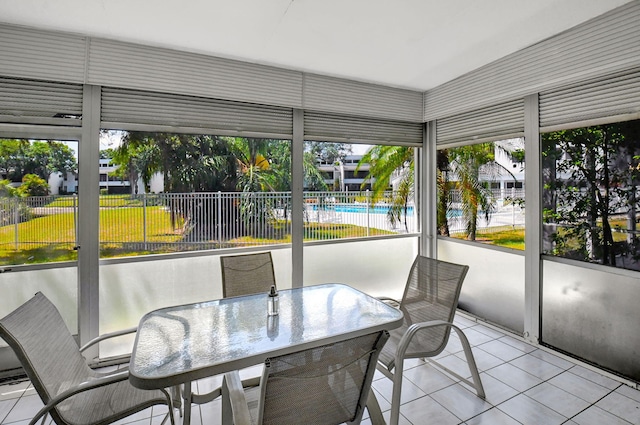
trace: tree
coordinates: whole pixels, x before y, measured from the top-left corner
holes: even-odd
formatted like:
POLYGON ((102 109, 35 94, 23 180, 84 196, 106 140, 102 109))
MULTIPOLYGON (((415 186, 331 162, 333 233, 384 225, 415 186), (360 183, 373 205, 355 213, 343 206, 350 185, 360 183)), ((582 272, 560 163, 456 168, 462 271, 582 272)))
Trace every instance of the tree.
POLYGON ((369 164, 368 180, 372 181, 372 203, 376 202, 391 186, 392 178, 398 177, 398 189, 394 193, 387 216, 388 220, 394 225, 398 222, 404 221, 405 229, 409 229, 406 219, 408 212, 409 201, 413 198, 415 189, 414 172, 414 149, 410 147, 382 145, 375 145, 364 154, 357 167, 357 172, 363 164, 369 164))
POLYGON ((18 192, 24 196, 45 196, 49 195, 49 187, 47 181, 34 174, 28 174, 23 177, 21 186, 18 187, 18 192))
POLYGON ((2 179, 4 180, 0 180, 0 198, 5 198, 21 196, 19 192, 16 188, 12 186, 10 181, 6 179, 2 179))
POLYGON ((448 175, 450 171, 449 164, 448 149, 440 149, 437 152, 437 217, 438 235, 450 236, 448 220, 447 215, 450 209, 450 185, 448 179, 448 175))
MULTIPOLYGON (((235 236, 246 235, 263 236, 272 230, 276 209, 283 210, 285 218, 290 205, 274 205, 272 198, 259 194, 264 192, 291 191, 291 143, 281 140, 203 135, 188 135, 164 133, 127 132, 122 139, 122 143, 112 154, 112 161, 132 183, 132 187, 137 186, 137 180, 141 178, 148 192, 151 177, 159 172, 164 178, 164 191, 172 193, 215 192, 242 192, 240 205, 225 203, 220 208, 226 208, 221 217, 217 217, 219 209, 214 205, 200 205, 194 196, 194 201, 171 202, 169 206, 174 227, 178 225, 178 218, 182 218, 183 237, 214 237, 215 225, 233 229, 235 236), (241 216, 241 222, 232 222, 236 216, 241 216)), ((314 157, 305 151, 304 160, 305 181, 320 189, 326 189, 314 157)))
POLYGON ((51 173, 56 172, 77 172, 77 162, 74 153, 66 144, 55 141, 32 141, 21 139, 0 139, 0 172, 9 180, 13 182, 21 182, 23 177, 27 174, 34 174, 47 181, 51 173))
POLYGON ((452 185, 460 193, 460 206, 463 220, 465 224, 467 240, 475 240, 478 224, 478 216, 481 211, 488 222, 495 208, 491 199, 491 192, 486 183, 480 180, 480 168, 486 164, 495 163, 494 143, 480 143, 453 148, 448 150, 449 163, 455 178, 452 185))
POLYGON ((515 178, 512 172, 496 161, 495 156, 496 151, 505 152, 512 160, 519 161, 524 160, 524 151, 515 144, 499 142, 487 142, 440 150, 438 151, 437 162, 438 212, 437 216, 439 234, 449 235, 448 216, 452 206, 452 198, 454 194, 460 197, 456 200, 461 213, 461 219, 465 227, 465 232, 467 240, 475 240, 478 228, 478 218, 481 213, 488 223, 495 209, 488 181, 496 180, 500 175, 508 174, 515 178))
POLYGON ((545 235, 545 252, 568 257, 615 266, 619 257, 623 261, 630 255, 637 260, 637 241, 635 237, 638 175, 637 158, 640 152, 640 120, 621 123, 566 130, 543 134, 542 141, 544 196, 543 220, 548 231, 545 235), (613 241, 612 217, 622 215, 628 216, 626 226, 630 236, 625 243, 613 241))
POLYGON ((24 222, 32 219, 32 213, 30 208, 25 203, 20 201, 20 198, 27 196, 24 192, 13 186, 9 180, 3 179, 5 180, 0 180, 0 225, 4 226, 10 224, 16 224, 16 217, 17 219, 17 223, 24 222))
POLYGON ((348 155, 352 152, 351 144, 345 143, 322 142, 312 141, 307 141, 305 144, 305 150, 309 152, 316 158, 328 164, 332 164, 338 161, 342 161, 348 155))
POLYGON ((141 176, 147 187, 152 174, 159 173, 163 175, 165 192, 196 192, 226 190, 234 190, 236 181, 236 161, 228 143, 228 139, 220 136, 202 135, 190 135, 163 133, 127 132, 123 138, 122 144, 116 150, 114 157, 114 163, 125 167, 141 176))

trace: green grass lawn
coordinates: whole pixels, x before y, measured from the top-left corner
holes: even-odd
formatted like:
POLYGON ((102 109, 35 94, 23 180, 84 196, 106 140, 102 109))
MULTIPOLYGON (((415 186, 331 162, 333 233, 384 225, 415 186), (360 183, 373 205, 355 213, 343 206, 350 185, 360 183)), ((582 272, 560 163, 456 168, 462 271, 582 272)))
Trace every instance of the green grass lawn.
MULTIPOLYGON (((143 204, 142 200, 138 199, 132 199, 130 195, 112 195, 104 196, 105 195, 99 197, 100 207, 141 207, 143 204)), ((57 198, 52 202, 43 206, 44 207, 72 207, 78 203, 78 199, 68 196, 66 196, 57 198)))
MULTIPOLYGON (((144 241, 151 243, 179 243, 182 237, 180 227, 183 223, 177 223, 177 230, 172 227, 169 214, 162 206, 146 207, 146 230, 143 225, 144 219, 144 208, 127 206, 128 196, 123 196, 120 200, 118 208, 100 208, 100 239, 101 258, 141 255, 163 252, 172 252, 179 248, 172 248, 169 244, 165 249, 151 251, 138 248, 134 249, 123 244, 140 244, 144 241)), ((74 213, 71 211, 42 216, 18 224, 18 249, 16 249, 15 225, 0 226, 0 264, 19 264, 77 260, 77 252, 72 248, 76 245, 75 238, 74 213)), ((317 240, 336 239, 366 236, 366 228, 354 225, 319 223, 304 223, 305 240, 317 240)), ((285 243, 291 243, 291 236, 285 223, 276 223, 273 230, 282 237, 271 239, 247 236, 226 241, 224 247, 285 243)), ((376 229, 369 229, 369 236, 393 234, 393 232, 376 229)), ((49 206, 62 207, 71 205, 69 198, 61 198, 59 203, 54 202, 49 206)))
MULTIPOLYGON (((521 250, 525 249, 524 239, 525 235, 525 229, 512 229, 508 230, 491 231, 484 230, 476 235, 476 242, 499 246, 514 249, 521 250)), ((465 234, 456 234, 451 236, 458 239, 466 239, 465 234)))
MULTIPOLYGON (((17 264, 77 260, 77 252, 72 248, 76 245, 75 238, 74 212, 66 212, 38 217, 17 225, 19 250, 15 250, 15 225, 0 226, 0 264, 17 264)), ((108 242, 101 244, 102 257, 121 256, 129 252, 121 248, 123 242, 140 242, 144 240, 143 229, 143 208, 106 208, 100 210, 100 240, 108 242)), ((146 241, 151 242, 175 242, 180 240, 181 235, 172 229, 169 214, 161 207, 147 207, 146 241)), ((128 255, 142 255, 143 251, 130 252, 128 255)))

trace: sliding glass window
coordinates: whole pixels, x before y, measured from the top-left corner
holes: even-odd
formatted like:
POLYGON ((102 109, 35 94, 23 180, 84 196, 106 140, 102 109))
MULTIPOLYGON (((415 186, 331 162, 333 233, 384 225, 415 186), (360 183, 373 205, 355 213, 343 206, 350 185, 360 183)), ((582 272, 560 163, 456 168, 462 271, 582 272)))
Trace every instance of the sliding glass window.
POLYGON ((398 145, 371 145, 309 141, 305 145, 305 167, 304 218, 304 285, 310 285, 325 282, 345 282, 372 295, 400 296, 409 269, 418 251, 419 213, 416 198, 416 159, 418 148, 398 145))
POLYGON ((217 135, 105 130, 101 133, 100 186, 100 249, 102 258, 290 243, 291 142, 287 140, 218 136, 217 135))
POLYGON ((438 232, 441 235, 520 250, 524 250, 524 210, 525 206, 524 187, 524 140, 520 138, 473 144, 437 150, 438 232))
POLYGON ((415 193, 415 177, 414 162, 415 148, 411 147, 386 145, 370 145, 322 142, 305 142, 305 241, 312 241, 413 233, 417 232, 415 193))
POLYGON ((639 201, 638 188, 640 184, 640 120, 557 131, 542 134, 543 185, 543 250, 545 254, 632 270, 640 270, 640 256, 638 232, 638 213, 639 201))
POLYGON ((0 138, 0 266, 67 261, 77 260, 77 252, 75 248, 78 244, 77 234, 78 200, 77 194, 78 182, 77 141, 12 139, 0 138))

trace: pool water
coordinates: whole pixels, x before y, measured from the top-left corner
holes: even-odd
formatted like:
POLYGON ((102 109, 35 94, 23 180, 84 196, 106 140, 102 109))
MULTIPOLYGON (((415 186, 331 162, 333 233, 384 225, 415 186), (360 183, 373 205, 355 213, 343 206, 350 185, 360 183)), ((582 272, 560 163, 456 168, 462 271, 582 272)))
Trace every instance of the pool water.
MULTIPOLYGON (((389 206, 379 205, 373 206, 373 207, 362 204, 345 204, 343 205, 327 205, 323 207, 320 207, 320 210, 350 213, 360 213, 381 214, 387 214, 390 208, 389 206)), ((413 207, 409 206, 407 209, 407 216, 413 216, 413 207)), ((313 209, 314 211, 318 210, 318 206, 314 204, 313 209)))

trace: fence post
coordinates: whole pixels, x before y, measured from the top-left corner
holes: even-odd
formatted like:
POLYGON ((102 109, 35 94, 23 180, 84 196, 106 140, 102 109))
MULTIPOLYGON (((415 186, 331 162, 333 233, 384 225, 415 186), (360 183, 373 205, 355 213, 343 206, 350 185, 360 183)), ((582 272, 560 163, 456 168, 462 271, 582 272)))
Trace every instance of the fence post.
POLYGON ((147 241, 147 200, 146 193, 143 193, 143 240, 144 250, 146 251, 148 250, 147 241))
POLYGON ((217 191, 217 203, 216 210, 217 208, 216 227, 218 243, 219 244, 218 248, 222 248, 222 216, 221 218, 222 210, 222 205, 221 207, 222 200, 221 191, 217 191))
POLYGON ((512 203, 512 228, 515 228, 515 205, 516 199, 515 190, 515 183, 514 186, 512 189, 512 197, 511 195, 512 200, 511 205, 512 203))
POLYGON ((19 233, 18 235, 19 229, 19 198, 15 198, 14 215, 14 231, 15 241, 14 239, 15 246, 15 250, 18 251, 19 249, 19 233))
POLYGON ((368 188, 366 191, 366 195, 367 219, 367 228, 366 237, 370 236, 370 212, 371 194, 368 188))
POLYGON ((77 202, 77 195, 75 192, 72 197, 72 201, 73 207, 72 205, 73 212, 74 234, 75 239, 74 244, 74 249, 78 247, 79 246, 78 229, 78 223, 77 202))

